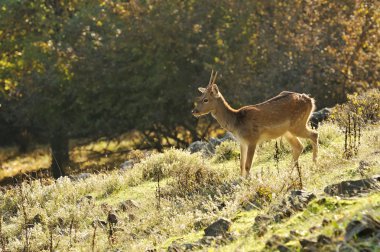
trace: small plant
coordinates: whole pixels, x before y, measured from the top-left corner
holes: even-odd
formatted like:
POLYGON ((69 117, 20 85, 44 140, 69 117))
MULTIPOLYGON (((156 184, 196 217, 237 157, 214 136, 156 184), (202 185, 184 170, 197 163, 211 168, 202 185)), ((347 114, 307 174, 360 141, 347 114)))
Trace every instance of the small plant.
POLYGON ((375 123, 379 121, 380 117, 380 109, 379 105, 380 99, 380 91, 376 89, 372 89, 362 94, 355 93, 347 96, 348 100, 345 104, 336 106, 333 111, 331 118, 343 131, 345 135, 344 148, 343 156, 348 159, 358 154, 361 138, 362 130, 363 126, 369 123, 375 123))
POLYGON ((240 155, 240 154, 237 143, 233 141, 224 141, 226 142, 222 142, 219 146, 216 147, 216 151, 215 158, 216 162, 222 162, 235 159, 235 160, 239 159, 240 155))

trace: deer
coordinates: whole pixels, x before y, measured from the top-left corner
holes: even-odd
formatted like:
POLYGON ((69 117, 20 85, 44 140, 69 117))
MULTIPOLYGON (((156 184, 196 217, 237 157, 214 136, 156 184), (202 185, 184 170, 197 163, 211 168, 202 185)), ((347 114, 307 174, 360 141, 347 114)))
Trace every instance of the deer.
POLYGON ((197 89, 201 92, 201 96, 195 99, 195 106, 192 112, 193 116, 198 117, 206 115, 210 113, 224 129, 231 132, 237 139, 240 144, 240 176, 248 178, 256 148, 261 142, 278 138, 283 136, 290 145, 292 149, 292 161, 298 170, 301 186, 302 188, 302 178, 298 160, 304 148, 299 138, 305 138, 311 140, 313 151, 313 161, 316 163, 318 151, 318 132, 309 128, 308 123, 312 113, 315 109, 315 100, 308 95, 287 91, 283 91, 276 96, 259 104, 244 106, 238 109, 233 109, 224 98, 215 82, 217 77, 217 72, 212 71, 210 79, 206 88, 200 87, 197 89))

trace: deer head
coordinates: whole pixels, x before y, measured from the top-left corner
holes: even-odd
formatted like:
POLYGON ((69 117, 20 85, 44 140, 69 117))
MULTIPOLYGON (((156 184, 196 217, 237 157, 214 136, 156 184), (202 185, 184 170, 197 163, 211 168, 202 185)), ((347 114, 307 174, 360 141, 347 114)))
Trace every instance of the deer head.
POLYGON ((195 117, 199 117, 207 114, 214 111, 216 107, 216 103, 219 98, 221 97, 221 95, 217 86, 215 82, 217 76, 217 72, 212 71, 209 82, 206 88, 200 87, 198 89, 202 94, 200 97, 196 98, 195 103, 195 107, 192 111, 192 113, 195 117))

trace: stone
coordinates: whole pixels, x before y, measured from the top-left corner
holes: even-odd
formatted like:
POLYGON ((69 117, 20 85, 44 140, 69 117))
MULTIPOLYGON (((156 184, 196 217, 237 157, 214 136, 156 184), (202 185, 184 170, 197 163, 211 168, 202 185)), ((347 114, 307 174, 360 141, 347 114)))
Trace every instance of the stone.
POLYGON ((273 218, 268 215, 260 214, 262 215, 257 215, 255 218, 255 225, 259 225, 269 223, 273 218))
POLYGON ((134 221, 138 218, 133 214, 128 214, 128 220, 130 221, 134 221))
POLYGON ((277 246, 277 250, 280 252, 290 252, 291 250, 287 247, 284 245, 281 244, 277 246))
POLYGON ((209 143, 210 143, 215 147, 221 144, 222 142, 220 139, 216 138, 210 138, 209 143))
POLYGON ((232 224, 230 220, 224 218, 220 218, 209 226, 204 230, 205 234, 205 236, 210 236, 214 237, 219 236, 224 236, 229 232, 231 225, 232 224))
POLYGON ((135 163, 131 160, 128 160, 126 161, 121 164, 120 165, 120 169, 123 170, 127 170, 133 168, 134 164, 135 163))
POLYGON ((316 198, 315 194, 307 192, 303 190, 293 190, 295 191, 291 191, 290 196, 288 196, 288 201, 292 207, 299 211, 303 210, 308 203, 312 200, 316 198))
POLYGON ((283 238, 277 235, 274 235, 268 239, 265 244, 266 249, 267 248, 270 248, 280 245, 280 244, 283 240, 283 238))
POLYGON ((318 235, 317 239, 317 243, 320 244, 327 245, 325 244, 330 244, 332 243, 332 239, 326 236, 326 235, 320 234, 322 235, 318 235))
POLYGON ((191 153, 201 152, 204 156, 213 156, 211 155, 215 154, 215 148, 211 143, 200 141, 195 141, 189 145, 188 149, 190 152, 191 153))
POLYGON ((169 252, 180 252, 184 251, 181 247, 180 245, 175 242, 174 242, 170 245, 169 246, 167 250, 169 252))
POLYGON ((237 142, 237 140, 235 136, 230 132, 227 132, 220 140, 221 142, 228 141, 232 141, 237 142))
POLYGON ((367 193, 374 191, 380 191, 380 176, 378 175, 371 178, 356 180, 343 181, 339 183, 326 186, 324 189, 324 192, 332 196, 345 196, 347 197, 358 196, 362 194, 367 193))
POLYGON ((330 115, 332 111, 332 109, 326 107, 318 111, 312 113, 312 114, 310 118, 311 127, 314 129, 316 129, 319 127, 319 123, 323 122, 323 121, 327 120, 330 115))
POLYGON ((78 181, 87 179, 91 177, 91 174, 89 173, 80 173, 82 174, 75 175, 71 175, 69 176, 70 180, 74 181, 78 181))
POLYGON ((307 248, 316 247, 317 243, 317 242, 307 239, 302 239, 299 241, 302 247, 304 248, 309 247, 307 248))
POLYGON ((105 228, 107 226, 107 222, 103 220, 94 220, 92 223, 92 224, 94 227, 97 226, 103 228, 105 228))
POLYGON ((118 220, 118 218, 115 212, 116 211, 110 211, 108 215, 107 220, 110 224, 117 224, 118 220))
POLYGON ((362 220, 353 220, 350 222, 348 224, 345 231, 345 241, 350 241, 356 239, 365 239, 378 235, 380 232, 380 221, 374 219, 371 215, 367 214, 363 216, 362 220))
POLYGON ((36 214, 33 218, 32 222, 34 223, 32 224, 37 224, 42 223, 43 220, 42 215, 38 214, 36 214))
POLYGON ((131 211, 139 209, 140 207, 138 203, 136 201, 129 199, 124 201, 119 204, 119 209, 120 209, 125 212, 127 211, 131 211))
POLYGON ((322 220, 322 225, 321 223, 322 227, 324 227, 330 224, 331 222, 332 221, 325 218, 322 220))

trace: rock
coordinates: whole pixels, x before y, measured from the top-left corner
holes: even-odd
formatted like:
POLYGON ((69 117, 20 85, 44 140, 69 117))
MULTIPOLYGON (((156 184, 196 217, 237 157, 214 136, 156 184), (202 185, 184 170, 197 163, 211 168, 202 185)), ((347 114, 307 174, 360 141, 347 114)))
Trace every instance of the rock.
POLYGON ((220 205, 219 203, 217 207, 219 211, 225 208, 226 207, 226 203, 225 202, 221 202, 220 205))
POLYGON ((216 138, 210 138, 209 143, 210 143, 215 147, 221 144, 222 142, 220 139, 216 138))
POLYGON ((231 222, 230 220, 224 218, 220 218, 220 219, 216 221, 209 226, 204 230, 205 234, 205 236, 210 236, 214 237, 219 236, 224 236, 228 233, 232 223, 231 222))
POLYGON ((129 199, 124 201, 119 204, 119 209, 120 209, 125 212, 127 211, 131 211, 139 209, 140 207, 138 203, 136 201, 132 200, 129 199))
POLYGON ((344 237, 346 242, 355 239, 366 239, 373 236, 380 234, 380 221, 374 219, 371 215, 367 214, 363 216, 362 220, 354 220, 348 223, 348 224, 345 231, 346 232, 344 237))
POLYGON ((138 218, 133 214, 128 214, 128 217, 129 221, 134 221, 138 218))
POLYGON ((325 120, 329 117, 332 111, 332 109, 327 107, 312 113, 312 115, 310 118, 311 127, 314 129, 316 129, 319 127, 319 123, 320 123, 325 120))
POLYGON ((298 211, 302 211, 310 201, 316 198, 315 194, 311 193, 301 190, 294 190, 296 191, 291 191, 290 197, 289 195, 288 198, 288 202, 289 202, 291 207, 298 211))
POLYGON ((198 243, 186 243, 182 245, 185 251, 189 251, 190 249, 190 251, 198 249, 202 249, 202 245, 198 243))
POLYGON ((228 141, 232 141, 236 142, 237 140, 233 134, 231 132, 227 132, 220 140, 221 142, 228 141))
POLYGON ((112 206, 111 206, 107 203, 102 203, 100 206, 101 210, 105 213, 107 213, 111 211, 112 210, 112 206))
POLYGON ((351 197, 353 196, 357 196, 364 193, 368 193, 372 191, 380 191, 380 176, 378 175, 371 178, 357 180, 343 181, 339 183, 327 186, 324 188, 324 192, 332 196, 347 196, 351 197))
POLYGON ((346 243, 342 243, 337 246, 337 250, 335 251, 340 252, 355 252, 359 251, 348 244, 346 243))
POLYGON ((265 246, 266 248, 270 248, 275 247, 281 244, 283 240, 283 238, 277 235, 274 235, 266 241, 265 246))
POLYGON ((170 252, 180 252, 184 251, 179 244, 178 244, 174 242, 168 247, 167 251, 170 252))
POLYGON ((268 215, 260 214, 262 215, 258 215, 255 217, 255 221, 254 225, 258 225, 257 226, 262 224, 266 224, 270 222, 270 221, 274 219, 268 215))
POLYGON ((317 243, 320 244, 324 245, 329 244, 333 243, 332 242, 332 239, 322 234, 320 235, 318 235, 317 239, 317 243))
POLYGON ((277 246, 277 250, 280 252, 290 252, 291 250, 287 247, 284 245, 281 244, 277 246))
POLYGON ((292 230, 289 232, 290 236, 294 237, 298 237, 302 235, 301 234, 295 230, 292 230))
POLYGON ((260 237, 261 237, 266 234, 268 230, 267 229, 265 225, 261 225, 263 226, 259 226, 256 232, 257 236, 260 237))
POLYGON ((309 232, 312 233, 313 233, 321 228, 319 225, 315 225, 317 226, 313 226, 309 228, 309 232))
POLYGON ((199 242, 204 245, 211 246, 209 245, 213 245, 211 244, 216 241, 216 238, 213 236, 204 236, 199 242))
POLYGON ((321 223, 322 227, 324 227, 330 224, 331 222, 332 221, 324 218, 322 221, 322 225, 321 223))
POLYGON ((188 149, 190 152, 191 153, 201 152, 203 155, 208 156, 213 156, 211 155, 215 154, 215 147, 210 143, 205 142, 201 141, 195 141, 189 145, 188 149))
POLYGON ((123 170, 127 170, 133 168, 134 162, 132 160, 128 160, 126 161, 121 164, 120 165, 120 169, 123 170))
POLYGON ((107 220, 110 224, 117 224, 118 220, 118 218, 115 212, 114 211, 110 211, 108 215, 107 220))
POLYGON ((70 180, 74 181, 78 181, 87 179, 91 177, 91 174, 89 173, 80 173, 82 174, 75 175, 71 175, 69 176, 70 180))
POLYGON ((302 247, 305 248, 309 248, 309 249, 317 246, 317 242, 310 240, 306 239, 302 239, 299 241, 302 247))
POLYGON ((95 220, 92 222, 92 226, 94 227, 97 226, 103 228, 105 228, 107 226, 107 222, 103 220, 95 220))
POLYGON ((287 218, 291 216, 294 212, 295 211, 301 211, 306 208, 307 204, 316 197, 313 193, 311 193, 301 190, 290 191, 290 195, 284 199, 281 203, 274 206, 269 210, 274 214, 274 218, 275 222, 278 222, 285 218, 287 218))
POLYGON ((33 218, 32 222, 34 223, 32 224, 37 224, 42 223, 43 220, 42 215, 38 214, 36 214, 33 218))

